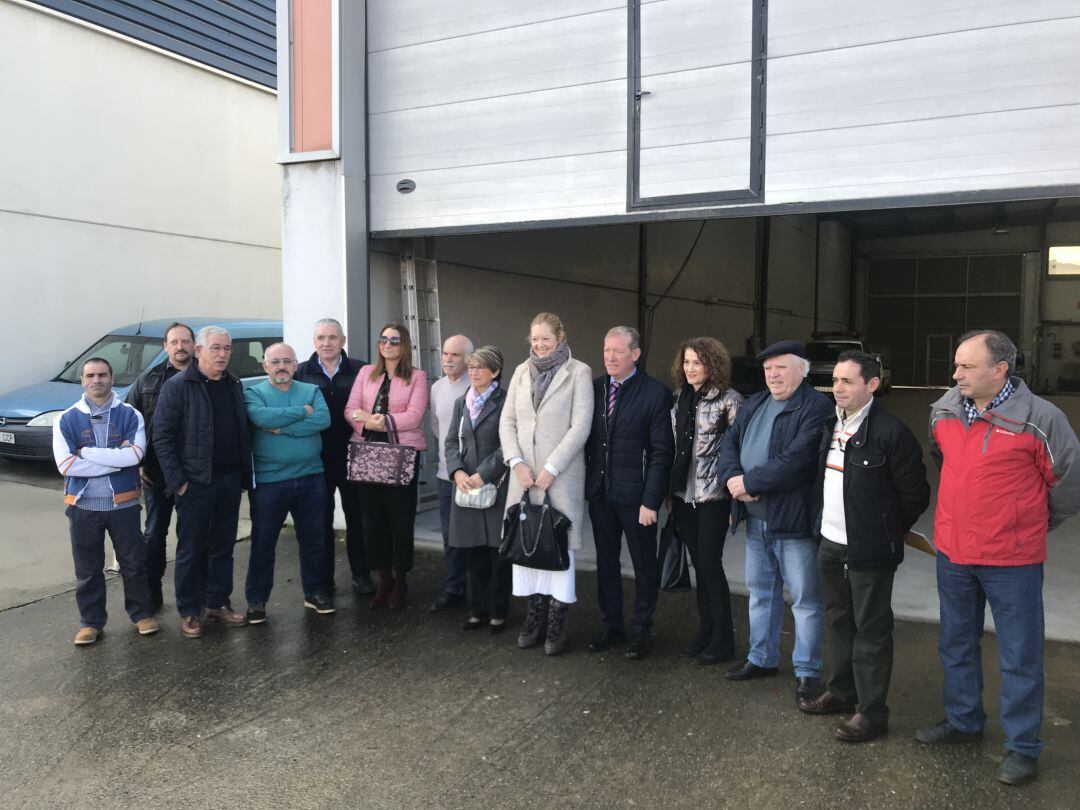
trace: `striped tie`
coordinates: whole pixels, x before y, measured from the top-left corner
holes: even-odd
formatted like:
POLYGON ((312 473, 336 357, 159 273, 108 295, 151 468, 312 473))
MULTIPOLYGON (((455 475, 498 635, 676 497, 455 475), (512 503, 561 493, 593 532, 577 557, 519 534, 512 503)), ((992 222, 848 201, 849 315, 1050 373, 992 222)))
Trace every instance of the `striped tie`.
POLYGON ((614 412, 617 395, 621 384, 613 378, 610 382, 607 406, 607 417, 610 419, 614 412))

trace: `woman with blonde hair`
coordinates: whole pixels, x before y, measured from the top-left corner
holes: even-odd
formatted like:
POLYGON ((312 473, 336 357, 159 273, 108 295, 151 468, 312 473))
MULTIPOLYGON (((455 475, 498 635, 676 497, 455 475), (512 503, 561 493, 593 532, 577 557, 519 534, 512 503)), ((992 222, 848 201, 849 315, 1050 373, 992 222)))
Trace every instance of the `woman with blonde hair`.
POLYGON ((734 659, 735 652, 729 588, 723 566, 723 554, 731 507, 730 495, 716 474, 723 434, 733 422, 743 397, 730 387, 732 363, 727 349, 713 337, 697 337, 684 341, 678 349, 672 369, 675 397, 671 415, 677 453, 672 470, 672 510, 678 534, 688 548, 695 572, 699 623, 699 630, 683 652, 697 663, 710 665, 734 659))
MULTIPOLYGON (((379 332, 377 362, 362 367, 357 375, 345 409, 346 417, 353 426, 356 439, 386 442, 390 440, 390 427, 396 430, 398 443, 423 451, 427 446, 422 422, 428 405, 429 389, 426 372, 413 367, 410 335, 406 327, 398 323, 388 323, 379 332)), ((406 576, 413 566, 418 476, 415 471, 412 480, 407 486, 359 483, 359 492, 366 556, 369 566, 379 572, 379 584, 369 607, 376 608, 384 605, 393 610, 405 607, 407 587, 406 576)))
POLYGON ((581 548, 585 474, 584 447, 590 431, 594 405, 590 368, 571 356, 563 324, 557 315, 541 312, 532 321, 529 334, 530 358, 516 368, 508 387, 500 423, 500 438, 504 458, 511 471, 507 503, 516 503, 526 491, 537 501, 542 494, 549 495, 552 507, 565 515, 572 523, 569 540, 570 566, 568 571, 547 571, 513 565, 513 595, 529 597, 525 621, 517 642, 521 648, 533 647, 544 639, 546 655, 558 655, 566 644, 566 616, 569 604, 576 602, 574 552, 581 548))

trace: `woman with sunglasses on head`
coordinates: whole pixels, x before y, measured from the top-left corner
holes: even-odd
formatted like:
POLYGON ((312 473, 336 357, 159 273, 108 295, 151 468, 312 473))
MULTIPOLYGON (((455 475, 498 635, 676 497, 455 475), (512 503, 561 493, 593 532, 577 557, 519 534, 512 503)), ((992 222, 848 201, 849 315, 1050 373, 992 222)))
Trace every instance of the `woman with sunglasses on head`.
MULTIPOLYGON (((429 388, 426 372, 413 367, 410 334, 404 325, 390 322, 379 331, 377 362, 362 367, 356 378, 344 413, 353 426, 356 439, 388 442, 391 428, 396 431, 396 442, 423 451, 427 447, 422 423, 428 406, 429 388)), ((359 495, 367 563, 380 574, 377 590, 370 604, 372 608, 386 606, 393 610, 405 607, 407 587, 406 576, 413 566, 414 550, 414 528, 417 499, 418 476, 414 470, 412 481, 405 486, 359 483, 359 495)))

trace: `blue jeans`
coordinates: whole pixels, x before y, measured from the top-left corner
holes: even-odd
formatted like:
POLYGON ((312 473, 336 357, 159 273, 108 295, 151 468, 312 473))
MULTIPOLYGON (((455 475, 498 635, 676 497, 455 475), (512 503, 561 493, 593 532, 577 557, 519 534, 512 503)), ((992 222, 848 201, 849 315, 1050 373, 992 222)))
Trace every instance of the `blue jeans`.
POLYGON ((967 732, 982 731, 986 718, 982 703, 983 680, 980 641, 984 628, 985 605, 989 601, 997 630, 1001 676, 1000 719, 1005 735, 1005 749, 1038 758, 1043 744, 1039 738, 1043 709, 1044 686, 1043 651, 1044 644, 1043 565, 1004 566, 958 565, 939 552, 937 556, 937 578, 940 606, 939 654, 943 669, 943 700, 948 722, 959 730, 967 732))
POLYGON ((247 603, 267 603, 272 589, 277 542, 285 519, 291 512, 299 548, 301 586, 305 596, 328 592, 328 568, 326 560, 325 531, 326 487, 323 473, 318 473, 276 482, 258 484, 249 494, 252 524, 251 549, 245 588, 247 603))
POLYGON ((468 561, 464 549, 449 546, 449 529, 455 486, 452 482, 437 478, 440 511, 441 529, 444 552, 444 560, 447 572, 444 584, 444 591, 455 596, 464 596, 466 589, 466 585, 468 561))
POLYGON ((793 597, 792 611, 795 623, 795 641, 792 662, 796 677, 820 677, 824 615, 817 565, 818 544, 811 538, 774 540, 767 537, 767 525, 763 520, 747 517, 746 583, 750 592, 749 609, 750 637, 749 662, 760 667, 777 667, 779 663, 779 645, 784 603, 783 592, 785 584, 793 597))

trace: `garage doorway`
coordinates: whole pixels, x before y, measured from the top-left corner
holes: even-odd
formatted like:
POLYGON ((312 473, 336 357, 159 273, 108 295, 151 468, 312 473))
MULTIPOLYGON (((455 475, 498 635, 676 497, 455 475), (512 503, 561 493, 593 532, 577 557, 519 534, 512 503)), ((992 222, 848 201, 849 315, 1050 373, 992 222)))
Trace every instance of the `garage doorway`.
POLYGON ((869 342, 882 345, 891 352, 894 384, 925 387, 946 387, 951 384, 952 352, 960 335, 972 328, 992 328, 1000 330, 1019 344, 1022 305, 1021 295, 1023 258, 1021 254, 942 256, 870 259, 868 266, 866 335, 869 342))

